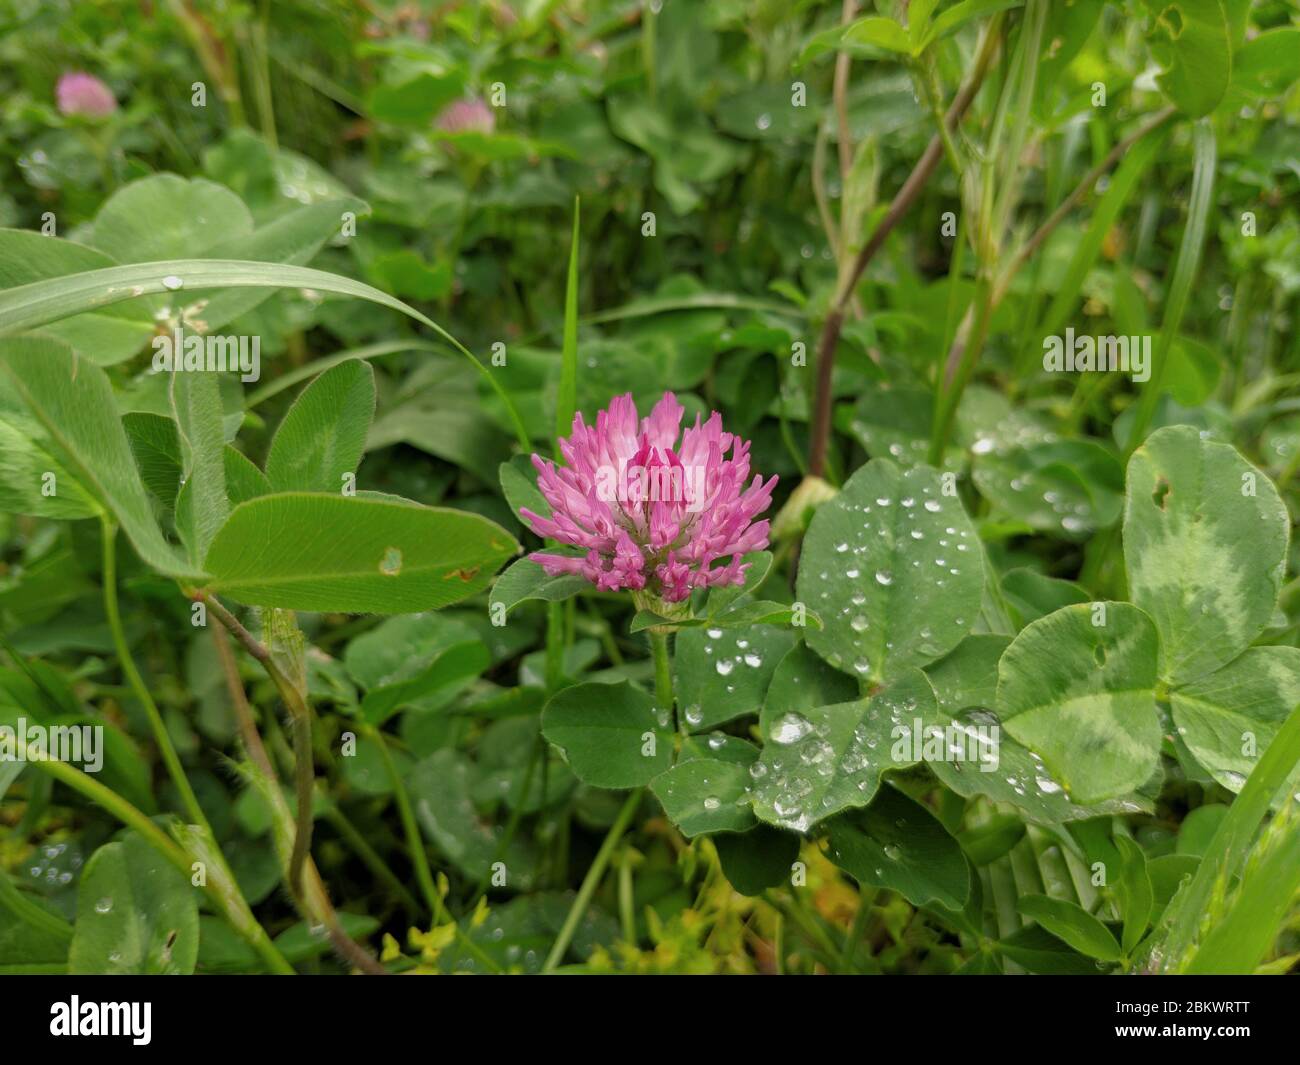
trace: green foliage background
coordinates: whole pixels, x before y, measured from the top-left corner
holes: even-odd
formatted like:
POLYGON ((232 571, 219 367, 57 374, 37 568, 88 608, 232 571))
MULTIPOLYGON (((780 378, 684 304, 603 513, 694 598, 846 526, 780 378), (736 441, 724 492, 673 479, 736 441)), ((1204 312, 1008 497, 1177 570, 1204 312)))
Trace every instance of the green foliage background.
POLYGON ((1300 752, 1300 556, 1292 537, 1299 471, 1300 11, 1288 0, 798 3, 770 0, 412 3, 3 0, 0 25, 0 719, 105 725, 105 769, 93 779, 0 762, 0 972, 348 971, 373 954, 392 971, 1025 972, 1288 971, 1300 954, 1300 844, 1291 799, 1300 752), (779 476, 772 550, 756 560, 745 596, 696 597, 665 676, 650 655, 661 619, 512 558, 539 543, 516 516, 538 496, 527 452, 552 453, 557 429, 630 390, 643 413, 666 390, 752 440, 754 469, 779 476), (261 338, 261 380, 150 374, 150 338, 175 326, 261 338), (1002 772, 889 754, 891 724, 916 716, 935 724, 1002 724, 1002 772), (1154 377, 1042 373, 1045 336, 1151 336, 1154 377), (54 85, 72 69, 102 77, 120 105, 103 120, 60 114, 54 85), (207 593, 228 601, 252 636, 228 659, 194 612, 207 593), (492 128, 449 133, 437 119, 462 98, 486 101, 492 128), (264 768, 250 751, 228 679, 235 670, 266 744, 264 768), (884 544, 858 515, 873 505, 922 534, 884 544), (966 84, 978 91, 948 138, 936 119, 966 84), (304 823, 315 823, 307 880, 293 880, 304 823), (934 172, 908 182, 929 150, 934 172))

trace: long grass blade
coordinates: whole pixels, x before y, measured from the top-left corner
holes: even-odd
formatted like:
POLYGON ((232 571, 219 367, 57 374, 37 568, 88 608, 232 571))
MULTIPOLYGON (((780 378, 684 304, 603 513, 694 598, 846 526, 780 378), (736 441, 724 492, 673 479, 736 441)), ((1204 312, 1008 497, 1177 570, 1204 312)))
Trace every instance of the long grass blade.
POLYGON ((193 290, 240 287, 281 289, 300 288, 356 297, 397 310, 426 326, 471 361, 502 401, 513 424, 521 448, 528 450, 531 446, 525 426, 513 402, 492 372, 447 330, 410 305, 378 289, 346 277, 306 267, 241 260, 187 259, 126 265, 66 275, 0 291, 0 336, 27 331, 76 314, 152 294, 173 293, 185 288, 193 290))
POLYGON ((577 397, 578 270, 580 202, 575 196, 572 239, 567 276, 561 360, 561 372, 556 404, 555 435, 557 439, 570 433, 576 409, 577 397))
POLYGON ((1238 871, 1271 804, 1300 762, 1300 708, 1299 704, 1289 715, 1265 751, 1223 819, 1196 873, 1170 904, 1167 917, 1168 929, 1163 946, 1158 948, 1162 967, 1173 972, 1180 967, 1194 943, 1216 883, 1226 880, 1238 871))
POLYGON ((1208 218, 1213 199, 1214 180, 1217 157, 1217 145, 1214 128, 1209 119, 1201 119, 1195 128, 1193 178, 1187 219, 1166 301, 1164 321, 1153 353, 1151 377, 1143 389, 1126 447, 1126 454, 1131 454, 1143 440, 1155 410, 1170 353, 1189 301, 1208 234, 1208 218))

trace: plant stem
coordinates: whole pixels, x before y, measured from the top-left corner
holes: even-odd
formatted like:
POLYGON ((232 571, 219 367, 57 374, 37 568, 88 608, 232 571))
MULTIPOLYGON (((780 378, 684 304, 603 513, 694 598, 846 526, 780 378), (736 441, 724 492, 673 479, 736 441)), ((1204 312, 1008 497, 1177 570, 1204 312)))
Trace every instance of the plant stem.
POLYGON ((1133 132, 1118 142, 1105 158, 1085 174, 1074 188, 1017 252, 998 279, 995 291, 995 306, 1000 302, 1018 272, 1099 180, 1127 155, 1136 143, 1166 123, 1176 112, 1176 108, 1168 107, 1159 112, 1133 132))
POLYGON ((209 823, 188 780, 159 710, 133 660, 126 639, 121 619, 116 586, 116 540, 117 526, 105 515, 101 520, 103 594, 105 611, 119 663, 133 693, 144 709, 161 756, 190 820, 211 832, 209 823))
POLYGON ((613 629, 609 622, 592 607, 588 607, 586 619, 588 625, 596 631, 605 652, 613 665, 620 666, 624 664, 624 657, 618 646, 613 634, 613 629))
MULTIPOLYGON (((1044 4, 1030 1, 998 100, 988 140, 980 159, 978 202, 963 204, 975 216, 974 241, 977 266, 975 295, 936 380, 935 412, 927 461, 940 467, 960 400, 978 362, 987 334, 996 300, 995 274, 1006 223, 1019 193, 1018 164, 1025 137, 1034 88, 1034 77, 1046 10, 1044 4), (1006 152, 1007 163, 1000 174, 998 167, 1014 99, 1018 105, 1006 152)), ((974 194, 963 184, 964 199, 974 194)))
POLYGON ((669 651, 669 639, 668 634, 651 630, 649 636, 655 672, 655 698, 661 709, 667 710, 670 714, 674 712, 674 698, 671 662, 669 651))
MULTIPOLYGON (((840 51, 837 56, 833 79, 833 99, 837 125, 837 143, 841 182, 846 183, 852 167, 853 150, 848 113, 848 91, 852 56, 846 51, 840 51)), ((846 26, 852 21, 857 11, 857 0, 842 0, 841 25, 846 26)))
POLYGON ((1250 327, 1250 308, 1253 296, 1254 271, 1248 268, 1237 280, 1232 299, 1232 308, 1227 331, 1229 354, 1229 383, 1226 390, 1230 406, 1234 413, 1238 410, 1238 401, 1245 376, 1245 349, 1250 327))
POLYGON ((251 635, 238 620, 212 595, 205 593, 202 597, 208 608, 260 664, 273 682, 292 719, 295 763, 296 826, 289 868, 289 887, 295 896, 302 895, 302 874, 310 852, 313 822, 314 775, 312 763, 311 714, 303 696, 274 662, 268 649, 251 635))
POLYGON ((249 759, 268 779, 275 779, 276 775, 255 724, 239 673, 238 666, 227 638, 220 629, 212 628, 211 633, 221 667, 234 705, 236 722, 242 744, 249 759))
POLYGON ((296 806, 296 828, 290 866, 290 885, 295 891, 300 888, 303 870, 310 850, 314 826, 313 810, 315 789, 310 711, 303 699, 300 707, 292 711, 296 806))
POLYGON ((1300 449, 1294 454, 1279 475, 1276 482, 1279 489, 1284 488, 1297 473, 1300 472, 1300 449))
POLYGON ((392 787, 410 858, 419 884, 436 925, 451 924, 458 942, 491 972, 500 973, 502 969, 468 935, 447 909, 433 877, 423 839, 416 821, 408 792, 381 730, 362 722, 359 726, 367 738, 374 742, 379 751, 392 787))
POLYGON ((250 33, 253 56, 253 78, 260 123, 263 135, 272 148, 278 148, 278 141, 269 72, 268 31, 270 0, 261 0, 258 17, 251 22, 250 33))
POLYGON ((937 384, 940 393, 928 459, 931 464, 940 464, 946 448, 957 406, 978 362, 992 315, 1006 295, 1015 276, 1099 179, 1120 161, 1134 145, 1168 121, 1176 111, 1167 107, 1119 142, 1100 163, 1087 172, 1071 192, 1025 243, 998 277, 987 288, 977 282, 977 290, 971 306, 967 311, 947 356, 945 372, 937 384))
POLYGON ((545 651, 545 681, 548 694, 554 694, 559 688, 563 680, 565 647, 563 607, 563 602, 548 603, 545 651))
POLYGON ((945 155, 950 166, 959 179, 964 172, 965 163, 953 139, 942 108, 941 92, 935 72, 932 55, 917 66, 914 76, 920 84, 921 90, 935 122, 945 155))
MULTIPOLYGON (((826 469, 832 410, 832 388, 835 353, 844 318, 858 281, 889 235, 916 200, 944 154, 941 137, 935 134, 909 176, 899 190, 886 213, 859 252, 851 268, 842 280, 824 324, 818 346, 817 375, 810 432, 808 475, 821 477, 826 469)), ((945 116, 947 127, 955 128, 973 101, 987 74, 1001 37, 1002 14, 995 15, 984 35, 972 71, 954 99, 945 116)))
POLYGON ((362 733, 376 745, 391 783, 411 862, 415 872, 417 882, 433 917, 439 923, 443 923, 447 918, 446 910, 432 874, 424 844, 404 782, 380 730, 367 724, 358 724, 362 733))
MULTIPOLYGON (((213 636, 231 697, 237 723, 253 775, 264 785, 263 792, 271 808, 273 818, 291 819, 272 764, 256 727, 231 648, 220 630, 213 628, 213 636)), ((305 863, 305 871, 310 874, 306 887, 310 889, 290 894, 303 920, 314 921, 324 926, 335 950, 341 957, 365 973, 376 975, 386 974, 386 970, 359 944, 347 934, 337 916, 324 885, 309 855, 305 863)), ((244 635, 256 645, 255 641, 245 630, 244 635)))
POLYGON ((17 746, 15 756, 17 760, 31 762, 53 777, 101 806, 120 821, 141 835, 188 878, 191 874, 189 858, 179 846, 162 831, 149 817, 123 797, 76 768, 56 760, 48 760, 37 754, 28 755, 24 739, 20 735, 15 738, 17 746))
POLYGON ((816 135, 811 166, 811 179, 814 201, 831 251, 838 264, 840 258, 839 233, 831 213, 823 175, 825 164, 825 150, 828 133, 825 126, 820 126, 816 135))
POLYGON ((1088 171, 1070 193, 1024 244, 993 284, 987 308, 976 295, 962 320, 946 361, 945 376, 938 387, 942 390, 954 385, 944 397, 931 444, 931 462, 940 462, 954 413, 978 361, 979 347, 972 345, 971 335, 976 332, 975 316, 981 311, 990 318, 1010 289, 1011 281, 1101 177, 1126 156, 1137 143, 1173 117, 1174 108, 1166 108, 1117 144, 1101 162, 1088 171))
POLYGON ((375 849, 370 844, 346 815, 336 805, 329 805, 324 815, 367 867, 394 892, 401 904, 412 914, 418 913, 420 909, 419 903, 375 849))
POLYGON ((14 917, 33 928, 65 941, 71 940, 73 933, 73 926, 59 915, 36 904, 19 892, 6 872, 0 868, 0 908, 7 909, 14 917))
MULTIPOLYGON (((37 688, 49 698, 53 706, 58 706, 58 698, 38 672, 32 668, 27 660, 10 641, 3 631, 0 631, 0 648, 6 652, 14 664, 27 678, 37 688)), ((104 685, 105 690, 110 686, 104 685)))
POLYGON ((645 792, 643 787, 630 793, 611 826, 583 881, 543 967, 543 973, 552 972, 561 962, 579 923, 588 908, 591 899, 618 843, 636 811, 645 792))
POLYGON ((1020 198, 1023 175, 1022 156, 1027 138, 1035 97, 1039 60, 1048 10, 1048 0, 1027 0, 1017 46, 1017 57, 1020 61, 1015 67, 1016 101, 1007 149, 1002 159, 993 161, 1003 163, 998 182, 1000 189, 998 208, 994 215, 994 224, 999 235, 1007 229, 1011 215, 1020 198))
POLYGON ((618 905, 623 938, 626 943, 634 947, 637 943, 633 883, 633 855, 629 849, 625 849, 620 858, 618 872, 618 905))
MULTIPOLYGON (((73 766, 35 754, 29 757, 24 740, 20 736, 15 738, 17 759, 34 763, 43 771, 100 806, 122 823, 135 831, 154 848, 188 880, 193 874, 190 857, 147 816, 127 800, 73 766)), ((274 945, 241 896, 232 899, 205 884, 205 889, 232 927, 266 962, 271 971, 286 975, 294 975, 293 968, 274 945)))
POLYGON ((217 84, 218 90, 227 107, 230 125, 237 128, 245 126, 246 122, 240 91, 238 74, 232 53, 208 20, 195 8, 190 0, 170 0, 169 7, 189 38, 207 75, 217 84))

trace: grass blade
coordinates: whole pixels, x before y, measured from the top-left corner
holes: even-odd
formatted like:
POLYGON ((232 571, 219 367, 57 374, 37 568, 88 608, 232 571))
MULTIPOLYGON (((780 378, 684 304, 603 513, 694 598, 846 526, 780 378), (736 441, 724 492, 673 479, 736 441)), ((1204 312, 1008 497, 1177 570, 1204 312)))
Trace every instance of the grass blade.
POLYGON ((1156 342, 1150 379, 1143 388, 1126 448, 1126 455, 1131 454, 1142 441, 1155 410, 1173 342, 1176 337, 1189 301, 1208 234, 1208 218, 1213 199, 1214 180, 1217 157, 1217 143, 1213 126, 1208 119, 1202 119, 1195 127, 1193 179, 1187 219, 1169 290, 1161 332, 1156 342))
POLYGON ((1295 803, 1288 803, 1263 836, 1255 856, 1247 862, 1239 887, 1226 914, 1216 922, 1185 970, 1192 974, 1252 974, 1272 947, 1300 884, 1300 825, 1297 821, 1295 803))
POLYGON ((1265 751, 1220 825, 1195 875, 1170 904, 1167 919, 1169 929, 1157 961, 1167 971, 1178 971, 1193 944, 1216 883, 1233 875, 1239 868, 1261 823, 1278 791, 1286 784, 1300 759, 1300 708, 1299 704, 1289 715, 1265 751))
MULTIPOLYGON (((1056 335, 1077 304, 1079 293, 1087 275, 1098 258, 1106 235, 1111 229, 1119 214, 1139 185, 1143 176, 1154 160, 1165 139, 1161 136, 1152 136, 1139 141, 1117 169, 1106 191, 1098 202, 1083 238, 1079 242, 1042 323, 1036 331, 1039 337, 1056 335)), ((1040 345, 1033 353, 1041 353, 1040 345)))
POLYGON ((555 435, 557 439, 570 433, 576 409, 577 369, 578 279, 579 233, 580 201, 575 196, 572 239, 567 278, 561 361, 561 373, 556 405, 555 435))
POLYGON ((415 308, 378 289, 346 277, 306 267, 241 260, 188 259, 126 265, 82 272, 27 284, 0 292, 0 336, 30 330, 69 316, 152 294, 174 292, 185 286, 190 289, 251 288, 304 288, 360 298, 397 310, 434 331, 473 363, 502 401, 512 421, 521 448, 528 451, 531 443, 514 403, 488 368, 450 333, 415 308))

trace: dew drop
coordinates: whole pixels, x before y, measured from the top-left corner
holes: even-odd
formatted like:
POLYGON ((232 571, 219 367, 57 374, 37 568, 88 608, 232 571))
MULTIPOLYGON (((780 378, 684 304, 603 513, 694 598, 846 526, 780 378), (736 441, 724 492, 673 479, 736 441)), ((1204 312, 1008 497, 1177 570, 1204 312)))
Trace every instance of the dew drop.
POLYGON ((801 715, 790 711, 777 719, 769 735, 774 743, 782 745, 790 745, 807 736, 812 730, 811 723, 801 715))

